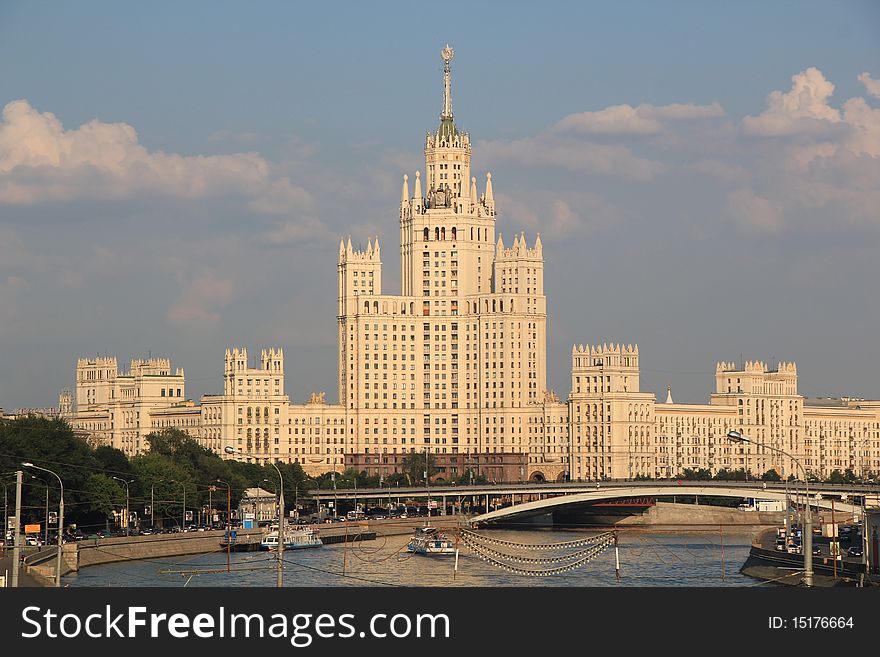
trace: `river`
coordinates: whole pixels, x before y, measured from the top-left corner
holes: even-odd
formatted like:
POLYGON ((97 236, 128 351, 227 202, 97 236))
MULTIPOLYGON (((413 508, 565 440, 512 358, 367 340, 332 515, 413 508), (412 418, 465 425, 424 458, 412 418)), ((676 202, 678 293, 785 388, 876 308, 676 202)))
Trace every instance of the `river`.
MULTIPOLYGON (((284 586, 591 586, 746 586, 758 583, 738 572, 748 556, 750 544, 749 535, 723 536, 724 575, 722 579, 722 542, 717 532, 677 533, 645 530, 619 532, 620 582, 615 577, 615 550, 612 546, 593 560, 568 572, 547 576, 527 576, 508 572, 482 560, 467 548, 462 547, 457 572, 454 557, 428 557, 408 554, 404 550, 409 536, 389 536, 358 543, 284 552, 284 586)), ((64 585, 79 587, 151 587, 214 586, 245 587, 274 586, 276 582, 276 554, 267 552, 235 553, 231 555, 231 573, 226 572, 226 555, 219 548, 216 553, 114 563, 88 567, 64 578, 64 585)), ((584 534, 555 531, 517 531, 496 530, 482 533, 496 539, 527 544, 565 542, 583 538, 584 534)), ((504 548, 494 545, 493 549, 528 559, 551 557, 562 553, 504 548)), ((516 565, 520 568, 536 569, 534 565, 516 565)))

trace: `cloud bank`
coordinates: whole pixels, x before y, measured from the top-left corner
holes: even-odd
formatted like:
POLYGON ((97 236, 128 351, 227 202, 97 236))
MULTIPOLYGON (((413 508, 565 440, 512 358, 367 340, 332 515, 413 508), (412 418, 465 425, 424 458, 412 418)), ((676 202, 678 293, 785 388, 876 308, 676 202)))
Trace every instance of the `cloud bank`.
POLYGON ((119 200, 158 194, 183 199, 200 199, 241 194, 255 211, 269 213, 290 212, 312 203, 309 193, 286 178, 273 178, 269 163, 257 153, 240 153, 228 155, 188 156, 149 150, 139 143, 136 129, 125 123, 106 123, 95 119, 75 129, 67 130, 53 113, 37 111, 27 100, 16 100, 5 105, 0 123, 0 203, 25 205, 46 202, 78 200, 119 200))

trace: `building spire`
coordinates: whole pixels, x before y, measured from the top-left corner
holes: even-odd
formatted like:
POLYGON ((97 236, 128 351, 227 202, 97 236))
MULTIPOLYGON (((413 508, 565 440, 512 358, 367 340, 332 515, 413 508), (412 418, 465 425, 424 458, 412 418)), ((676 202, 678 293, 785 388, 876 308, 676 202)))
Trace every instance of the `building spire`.
POLYGON ((451 70, 450 63, 454 55, 454 50, 447 44, 441 51, 441 57, 444 63, 444 95, 443 110, 440 117, 441 121, 448 120, 452 120, 453 116, 451 94, 451 70))

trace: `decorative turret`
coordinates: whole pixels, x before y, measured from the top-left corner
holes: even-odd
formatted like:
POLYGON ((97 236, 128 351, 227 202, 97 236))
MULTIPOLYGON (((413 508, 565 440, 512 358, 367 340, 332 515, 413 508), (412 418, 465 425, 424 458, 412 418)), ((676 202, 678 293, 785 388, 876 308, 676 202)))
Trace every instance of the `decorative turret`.
POLYGON ((424 199, 422 190, 420 170, 415 172, 415 179, 413 203, 413 214, 421 214, 424 210, 424 199))
POLYGON ((60 418, 68 418, 72 417, 74 413, 73 398, 69 389, 66 388, 62 390, 59 396, 59 403, 58 410, 60 418))
POLYGON ((267 350, 265 349, 261 351, 261 369, 279 373, 283 373, 283 350, 280 348, 270 348, 267 350))
POLYGON ((600 381, 607 381, 604 385, 599 386, 598 392, 603 393, 612 392, 635 393, 639 392, 639 369, 638 346, 610 343, 600 345, 575 345, 572 350, 572 390, 577 392, 580 384, 580 392, 585 391, 583 377, 598 377, 600 381), (606 377, 610 377, 610 390, 609 383, 606 377))
POLYGON ((486 174, 487 181, 486 182, 486 188, 484 200, 484 204, 488 210, 492 213, 494 213, 494 198, 492 184, 492 177, 490 172, 486 174))

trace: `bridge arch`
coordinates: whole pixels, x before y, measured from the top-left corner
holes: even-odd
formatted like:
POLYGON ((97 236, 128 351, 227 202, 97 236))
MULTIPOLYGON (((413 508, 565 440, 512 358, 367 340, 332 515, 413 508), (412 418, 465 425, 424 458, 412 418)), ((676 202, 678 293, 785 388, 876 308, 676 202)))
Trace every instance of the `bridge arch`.
MULTIPOLYGON (((471 521, 478 525, 506 520, 519 515, 541 514, 574 504, 604 500, 638 497, 669 497, 674 495, 697 496, 714 496, 740 498, 754 497, 759 499, 785 501, 787 495, 783 486, 777 486, 767 489, 738 485, 706 485, 693 481, 680 481, 675 485, 657 482, 645 485, 604 483, 598 482, 590 490, 546 496, 541 499, 517 504, 474 517, 471 521)), ((811 506, 823 509, 830 509, 833 500, 811 495, 811 506)), ((837 508, 841 513, 852 513, 857 509, 853 505, 838 501, 837 508)), ((537 482, 536 475, 545 476, 539 470, 530 475, 530 482, 537 482)), ((548 484, 547 488, 552 490, 552 484, 548 484)))

